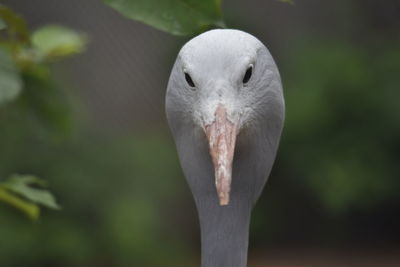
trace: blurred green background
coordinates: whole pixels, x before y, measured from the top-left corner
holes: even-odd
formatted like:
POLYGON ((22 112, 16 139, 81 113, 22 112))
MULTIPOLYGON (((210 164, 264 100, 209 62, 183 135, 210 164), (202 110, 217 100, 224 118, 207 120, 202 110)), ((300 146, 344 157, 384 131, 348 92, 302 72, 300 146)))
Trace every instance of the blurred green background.
MULTIPOLYGON (((50 63, 51 81, 45 84, 29 74, 23 77, 26 85, 18 99, 0 107, 0 180, 14 173, 33 174, 46 180, 62 209, 57 211, 43 209, 39 220, 33 223, 22 213, 0 201, 0 266, 197 266, 200 259, 199 233, 196 210, 180 168, 173 142, 166 123, 163 102, 170 69, 180 48, 190 37, 176 37, 126 18, 97 0, 77 1, 30 1, 17 0, 3 2, 24 17, 31 29, 54 23, 70 27, 87 35, 88 41, 86 51, 62 62, 50 63)), ((400 3, 396 1, 351 0, 325 1, 310 0, 298 1, 293 5, 271 0, 225 0, 222 7, 226 25, 253 33, 269 48, 281 72, 287 107, 285 128, 276 162, 268 183, 253 213, 250 241, 249 266, 397 266, 400 262, 400 50, 400 3)))

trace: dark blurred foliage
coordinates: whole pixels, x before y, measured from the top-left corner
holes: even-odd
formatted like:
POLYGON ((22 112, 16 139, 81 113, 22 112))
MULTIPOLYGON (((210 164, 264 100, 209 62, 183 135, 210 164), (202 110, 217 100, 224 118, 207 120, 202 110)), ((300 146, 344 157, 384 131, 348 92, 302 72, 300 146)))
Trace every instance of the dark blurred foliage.
MULTIPOLYGON (((14 134, 25 131, 45 130, 49 133, 47 139, 62 135, 66 135, 71 124, 65 95, 63 95, 50 70, 50 64, 64 57, 81 52, 85 48, 86 39, 83 35, 65 27, 54 25, 46 25, 32 32, 28 29, 25 19, 10 8, 0 5, 0 123, 5 129, 3 139, 10 146, 9 149, 13 150, 13 142, 7 139, 15 137, 17 142, 21 136, 14 134), (24 125, 33 121, 37 127, 24 129, 24 125), (17 128, 12 127, 17 124, 17 128)), ((4 180, 4 176, 0 181, 0 201, 20 210, 34 221, 40 216, 40 205, 55 209, 60 209, 52 195, 46 188, 47 182, 31 174, 20 174, 16 173, 4 180)), ((2 152, 7 155, 6 146, 2 152)))
POLYGON ((7 156, 7 160, 2 159, 2 174, 15 170, 36 174, 42 177, 51 178, 51 185, 62 204, 63 210, 59 212, 47 212, 39 223, 31 224, 12 210, 1 209, 0 234, 5 242, 0 243, 0 258, 4 266, 41 266, 45 263, 60 266, 69 266, 79 264, 88 264, 87 260, 113 263, 123 266, 131 266, 131 262, 163 266, 162 262, 166 260, 172 264, 176 258, 183 258, 176 253, 185 251, 179 236, 179 228, 176 235, 160 226, 160 222, 171 223, 171 215, 176 212, 173 208, 177 206, 179 191, 178 181, 176 177, 180 175, 179 168, 174 157, 173 147, 167 146, 161 137, 149 135, 116 142, 94 137, 81 137, 60 143, 42 142, 33 136, 27 136, 13 147, 13 154, 7 156), (167 248, 164 243, 163 239, 169 239, 167 248), (158 257, 151 257, 152 253, 156 253, 158 257))
MULTIPOLYGON (((252 251, 265 251, 271 248, 292 247, 321 247, 329 249, 349 249, 398 247, 399 238, 400 174, 400 107, 399 102, 400 40, 395 34, 400 26, 384 16, 398 13, 398 7, 389 0, 388 8, 376 8, 377 2, 366 1, 358 11, 358 19, 354 21, 340 17, 336 31, 343 31, 344 35, 316 34, 319 25, 309 25, 310 31, 293 34, 280 48, 272 43, 272 53, 278 51, 277 62, 281 71, 285 92, 287 110, 285 127, 280 149, 270 180, 254 211, 252 223, 250 258, 254 255, 252 251), (363 34, 354 34, 358 28, 363 34), (365 35, 371 29, 371 35, 365 35)), ((96 127, 86 121, 78 96, 62 74, 61 79, 44 84, 32 76, 24 76, 24 80, 38 90, 25 90, 17 100, 0 109, 0 178, 15 173, 33 173, 48 180, 63 209, 59 211, 45 211, 38 223, 32 223, 14 210, 0 203, 0 266, 188 266, 199 259, 198 228, 193 202, 181 172, 174 147, 165 124, 153 129, 124 134, 98 132, 96 127), (50 99, 43 92, 52 86, 58 90, 51 90, 57 96, 50 99)), ((329 5, 336 10, 356 9, 358 1, 330 1, 329 5)), ((255 18, 249 17, 250 23, 258 23, 255 18)), ((291 9, 302 8, 297 2, 291 9)), ((325 21, 315 12, 316 20, 325 21)), ((266 9, 264 4, 253 8, 266 9)), ((275 3, 267 7, 276 7, 275 3)))
POLYGON ((286 57, 284 84, 286 89, 286 123, 277 160, 266 191, 255 213, 253 237, 257 241, 267 240, 270 245, 283 240, 301 242, 319 246, 339 245, 352 246, 372 246, 373 242, 397 242, 399 217, 397 211, 400 206, 399 181, 400 141, 400 107, 397 102, 400 96, 398 88, 400 78, 393 73, 400 69, 400 50, 395 45, 399 42, 388 43, 386 48, 376 53, 376 47, 360 47, 350 43, 336 40, 311 40, 299 41, 286 57))
POLYGON ((291 62, 288 66, 286 85, 287 117, 281 152, 282 164, 286 165, 287 175, 305 181, 326 209, 334 213, 357 209, 366 210, 373 209, 386 200, 391 200, 399 197, 397 189, 400 185, 398 177, 400 166, 395 163, 400 162, 400 143, 397 139, 400 135, 400 108, 396 100, 400 97, 398 76, 393 75, 400 67, 400 50, 396 47, 398 43, 390 44, 378 54, 374 53, 377 47, 361 47, 331 39, 330 41, 304 41, 295 52, 289 55, 291 62))

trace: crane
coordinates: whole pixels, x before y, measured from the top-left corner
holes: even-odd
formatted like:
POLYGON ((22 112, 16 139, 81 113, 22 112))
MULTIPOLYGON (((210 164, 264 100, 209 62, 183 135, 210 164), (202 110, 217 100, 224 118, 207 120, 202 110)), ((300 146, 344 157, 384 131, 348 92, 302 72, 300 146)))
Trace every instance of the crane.
POLYGON ((269 175, 276 155, 283 126, 285 109, 280 75, 277 67, 267 48, 255 37, 243 31, 230 29, 214 29, 201 34, 190 40, 181 48, 171 72, 166 93, 166 110, 167 118, 176 146, 181 166, 194 198, 199 217, 201 236, 201 257, 202 267, 243 267, 247 265, 247 258, 250 218, 252 209, 260 195, 269 175))

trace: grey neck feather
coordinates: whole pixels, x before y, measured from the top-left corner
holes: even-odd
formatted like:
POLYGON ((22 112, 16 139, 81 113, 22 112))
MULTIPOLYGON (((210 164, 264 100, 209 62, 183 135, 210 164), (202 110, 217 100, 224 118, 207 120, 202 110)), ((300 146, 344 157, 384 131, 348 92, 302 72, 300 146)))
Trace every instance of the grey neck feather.
POLYGON ((225 207, 219 206, 217 199, 207 198, 197 199, 197 205, 201 228, 202 267, 245 267, 247 264, 247 259, 249 228, 251 208, 251 202, 237 198, 233 199, 229 205, 225 207))
MULTIPOLYGON (((202 267, 245 267, 247 263, 247 257, 250 219, 252 207, 259 195, 272 165, 276 149, 262 149, 263 146, 252 144, 246 136, 239 136, 233 166, 231 200, 228 206, 220 206, 216 191, 212 164, 208 154, 206 140, 203 133, 199 130, 185 130, 182 135, 176 134, 177 147, 184 172, 194 196, 199 216, 201 231, 202 257, 202 267)), ((185 129, 194 129, 189 126, 185 129)), ((251 132, 251 136, 256 135, 251 132)))
MULTIPOLYGON (((188 180, 190 186, 193 193, 198 211, 201 229, 202 267, 245 267, 247 263, 247 254, 248 246, 249 226, 252 203, 250 188, 245 182, 245 178, 240 170, 245 166, 234 165, 234 173, 231 196, 231 202, 226 206, 220 206, 215 187, 215 183, 211 161, 207 153, 207 148, 205 139, 201 137, 202 142, 197 141, 197 143, 203 143, 203 147, 192 148, 196 147, 193 143, 189 146, 182 144, 185 160, 181 159, 184 163, 191 162, 195 162, 199 169, 195 170, 192 166, 189 171, 184 167, 188 180)), ((195 134, 192 136, 197 139, 195 134)))

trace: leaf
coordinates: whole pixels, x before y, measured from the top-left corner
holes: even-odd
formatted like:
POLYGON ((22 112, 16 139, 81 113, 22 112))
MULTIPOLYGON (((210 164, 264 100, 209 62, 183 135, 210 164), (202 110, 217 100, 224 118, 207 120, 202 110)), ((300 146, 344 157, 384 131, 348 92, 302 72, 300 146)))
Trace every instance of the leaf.
POLYGON ((21 91, 22 87, 22 80, 19 74, 12 58, 10 54, 4 49, 0 48, 0 106, 7 102, 11 101, 18 96, 21 91))
POLYGON ((29 41, 29 33, 25 20, 11 9, 4 6, 0 5, 0 18, 4 21, 7 26, 7 30, 10 38, 13 40, 20 41, 26 43, 30 42, 29 41))
POLYGON ((84 35, 65 27, 60 26, 56 25, 47 25, 35 31, 32 35, 32 44, 39 54, 39 57, 43 59, 51 59, 68 56, 74 54, 81 52, 84 50, 86 42, 86 38, 84 35))
POLYGON ((56 202, 52 194, 48 191, 43 189, 37 188, 37 186, 43 187, 47 185, 45 181, 34 176, 28 175, 13 175, 5 182, 3 184, 4 187, 13 192, 22 196, 28 200, 41 205, 54 209, 60 209, 59 205, 56 202))
POLYGON ((221 12, 221 4, 222 0, 167 0, 162 1, 158 0, 102 0, 108 5, 114 8, 128 18, 140 21, 161 30, 177 35, 185 35, 192 34, 203 29, 215 26, 220 27, 224 27, 221 12))
POLYGON ((35 204, 27 201, 15 195, 10 192, 2 185, 0 185, 0 201, 4 202, 18 209, 23 212, 30 218, 33 220, 37 220, 40 214, 40 210, 38 206, 38 205, 35 204))

